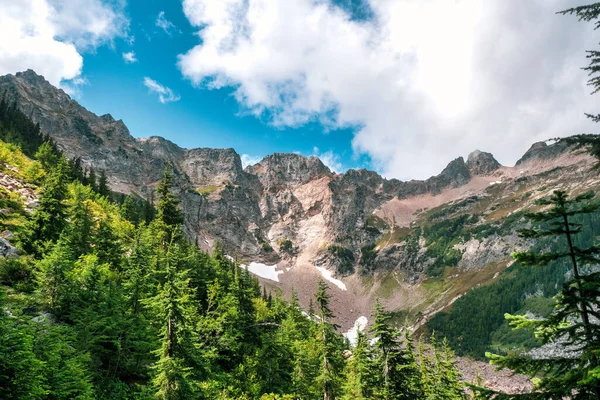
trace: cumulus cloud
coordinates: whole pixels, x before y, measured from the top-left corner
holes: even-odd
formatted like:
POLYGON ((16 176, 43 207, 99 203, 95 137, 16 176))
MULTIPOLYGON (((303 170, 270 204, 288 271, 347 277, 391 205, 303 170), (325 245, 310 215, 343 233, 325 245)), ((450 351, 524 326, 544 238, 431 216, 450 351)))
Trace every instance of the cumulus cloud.
POLYGON ((253 156, 246 154, 242 154, 241 157, 240 155, 243 168, 245 168, 248 166, 254 165, 258 163, 262 160, 262 157, 257 156, 253 156))
POLYGON ((313 155, 318 157, 323 163, 325 165, 332 171, 336 173, 341 173, 345 171, 345 169, 342 164, 339 156, 330 150, 325 152, 320 152, 319 147, 313 147, 313 155))
POLYGON ((129 51, 131 52, 124 52, 122 53, 122 57, 126 64, 127 63, 134 63, 138 61, 137 59, 134 51, 129 51))
POLYGON ((211 89, 230 87, 244 109, 262 118, 268 116, 274 126, 296 126, 317 120, 329 128, 356 127, 353 148, 357 154, 368 154, 377 168, 387 176, 406 178, 423 178, 437 173, 452 159, 476 149, 493 152, 502 163, 512 164, 533 141, 592 130, 582 113, 597 108, 585 85, 585 73, 578 68, 585 63, 583 50, 595 46, 590 26, 554 12, 573 5, 569 0, 494 1, 400 0, 365 0, 370 10, 370 19, 354 18, 346 11, 325 0, 183 0, 184 11, 191 24, 198 28, 201 43, 179 57, 178 65, 184 76, 200 87, 211 89))
POLYGON ((176 94, 169 88, 148 77, 144 77, 143 83, 148 89, 150 93, 158 94, 159 101, 163 104, 170 102, 174 102, 180 100, 180 96, 176 94))
POLYGON ((13 73, 31 68, 42 75, 54 85, 59 85, 64 80, 73 80, 81 74, 83 63, 81 52, 91 50, 120 36, 125 37, 127 33, 128 21, 123 12, 123 5, 115 2, 107 3, 100 0, 8 0, 0 2, 0 74, 13 73))
POLYGON ((172 31, 177 31, 177 29, 175 25, 170 21, 166 19, 164 11, 159 12, 159 13, 155 22, 155 25, 160 28, 164 30, 164 32, 171 36, 172 31))

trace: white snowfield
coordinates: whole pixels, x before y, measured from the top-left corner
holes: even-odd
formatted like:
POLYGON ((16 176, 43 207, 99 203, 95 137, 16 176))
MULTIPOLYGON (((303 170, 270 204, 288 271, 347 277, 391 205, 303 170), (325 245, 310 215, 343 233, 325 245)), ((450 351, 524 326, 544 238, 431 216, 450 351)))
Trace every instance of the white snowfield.
POLYGON ((252 262, 247 266, 242 263, 241 267, 246 269, 253 274, 265 279, 271 280, 279 283, 279 275, 284 273, 284 271, 276 271, 277 264, 273 265, 268 265, 261 263, 256 262, 252 262))
POLYGON ((322 267, 314 267, 322 274, 323 278, 337 286, 340 290, 346 291, 347 289, 345 284, 340 280, 333 278, 332 273, 328 270, 322 267))
POLYGON ((350 342, 352 346, 355 346, 357 341, 358 333, 364 331, 368 323, 368 319, 364 316, 360 316, 355 322, 353 327, 349 330, 344 335, 350 342))
MULTIPOLYGON (((273 265, 268 265, 261 263, 256 262, 252 262, 248 265, 240 264, 240 267, 246 269, 251 273, 265 279, 271 280, 279 283, 279 275, 284 273, 284 271, 276 271, 277 264, 273 265)), ((235 263, 235 259, 229 255, 225 255, 226 258, 235 263)))

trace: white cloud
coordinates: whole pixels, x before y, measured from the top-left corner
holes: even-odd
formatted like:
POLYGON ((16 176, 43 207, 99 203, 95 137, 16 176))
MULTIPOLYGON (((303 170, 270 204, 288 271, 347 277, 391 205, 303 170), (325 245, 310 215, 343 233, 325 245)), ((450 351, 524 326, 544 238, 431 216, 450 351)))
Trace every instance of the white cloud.
POLYGON ((122 53, 122 57, 126 64, 127 63, 134 63, 138 61, 137 59, 134 51, 129 51, 131 52, 124 52, 122 53))
POLYGON ((164 11, 159 12, 159 13, 155 22, 155 25, 160 28, 164 30, 167 34, 171 35, 172 32, 178 30, 174 24, 170 21, 166 19, 164 11))
POLYGON ((174 102, 180 100, 180 96, 176 94, 169 88, 148 77, 144 77, 144 81, 143 82, 145 86, 149 89, 149 92, 158 94, 159 101, 164 104, 170 102, 174 102))
POLYGON ((249 154, 243 154, 240 156, 243 168, 245 168, 248 166, 254 165, 258 163, 262 160, 262 157, 247 155, 249 154))
POLYGON ((386 175, 404 178, 423 177, 438 173, 451 159, 477 148, 493 152, 502 163, 513 163, 533 141, 591 130, 591 126, 581 114, 597 109, 597 97, 588 96, 585 73, 578 68, 585 63, 583 50, 595 46, 590 27, 570 17, 555 15, 556 11, 574 5, 571 0, 531 0, 525 5, 518 0, 501 1, 391 0, 367 0, 374 18, 355 21, 344 11, 325 0, 183 0, 184 11, 192 25, 198 27, 201 43, 179 57, 179 66, 183 74, 197 86, 212 89, 232 86, 237 99, 244 108, 258 116, 270 115, 275 126, 297 126, 317 119, 329 127, 358 127, 352 144, 356 153, 367 153, 376 167, 386 175))
POLYGON ((345 170, 338 155, 334 153, 330 150, 326 152, 320 152, 318 147, 313 147, 313 155, 318 157, 323 163, 325 165, 332 171, 336 173, 341 173, 345 170))
POLYGON ((125 37, 129 22, 122 12, 123 6, 117 2, 106 3, 99 0, 5 0, 0 2, 0 74, 13 73, 31 68, 55 85, 59 85, 64 80, 71 80, 80 76, 83 64, 82 51, 91 50, 119 36, 125 37))

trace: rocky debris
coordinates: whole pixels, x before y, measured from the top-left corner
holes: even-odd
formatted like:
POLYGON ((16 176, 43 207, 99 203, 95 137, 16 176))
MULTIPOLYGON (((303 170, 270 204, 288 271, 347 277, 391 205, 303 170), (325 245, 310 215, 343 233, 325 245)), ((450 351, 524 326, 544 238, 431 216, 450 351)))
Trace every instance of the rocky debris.
MULTIPOLYGON (((148 199, 162 176, 166 164, 173 167, 175 185, 185 217, 184 232, 203 249, 212 250, 216 242, 221 242, 228 253, 238 255, 242 262, 285 263, 286 270, 277 286, 289 289, 295 285, 302 302, 307 303, 314 293, 314 284, 319 275, 314 263, 333 271, 337 261, 330 257, 319 258, 328 244, 340 245, 350 250, 358 264, 362 247, 376 243, 386 234, 389 238, 380 247, 372 264, 379 269, 396 271, 410 285, 417 287, 432 259, 424 256, 425 246, 424 239, 410 249, 395 229, 412 228, 428 210, 476 196, 485 213, 505 201, 523 186, 545 185, 537 175, 552 170, 557 171, 543 179, 577 177, 574 181, 581 183, 587 167, 583 162, 571 169, 580 160, 566 155, 564 148, 537 142, 517 164, 527 163, 526 167, 501 167, 491 154, 478 151, 471 153, 466 161, 461 157, 454 160, 438 175, 425 180, 402 181, 384 178, 374 171, 350 170, 342 174, 334 174, 316 157, 277 153, 266 157, 257 164, 243 169, 239 155, 232 149, 184 149, 165 139, 153 136, 143 139, 133 139, 125 125, 108 114, 98 116, 85 109, 61 90, 54 87, 32 70, 21 73, 0 77, 0 89, 41 127, 42 132, 50 134, 69 158, 81 158, 83 166, 105 171, 112 190, 126 194, 133 193, 148 199), (297 251, 280 258, 278 242, 282 239, 290 240, 297 251), (487 204, 488 189, 496 193, 505 191, 493 204, 487 204), (561 165, 551 157, 560 154, 561 165), (538 163, 529 160, 549 160, 538 163)), ((474 240, 458 245, 463 252, 460 269, 475 269, 497 257, 505 257, 513 243, 511 238, 491 237, 481 241, 474 240)), ((354 321, 357 316, 348 312, 348 304, 362 316, 372 308, 371 299, 364 295, 361 278, 357 274, 341 278, 349 289, 334 299, 335 310, 342 320, 354 321)), ((33 189, 13 181, 0 174, 0 185, 18 191, 24 196, 27 210, 32 211, 37 201, 33 189)), ((523 200, 515 199, 514 211, 537 195, 523 192, 523 200)), ((452 214, 483 211, 458 208, 452 214)), ((440 300, 440 306, 455 298, 454 294, 440 300)), ((376 269, 367 265, 367 273, 376 269)))
POLYGON ((469 154, 466 165, 472 175, 479 175, 483 176, 490 175, 501 167, 500 163, 496 160, 492 154, 487 152, 483 152, 476 150, 469 154))
MULTIPOLYGON (((26 212, 31 212, 38 206, 38 197, 32 185, 28 184, 21 180, 13 177, 0 171, 0 186, 11 192, 17 192, 22 197, 26 212)), ((0 213, 4 214, 8 214, 12 211, 8 209, 2 209, 0 213)))
POLYGON ((5 230, 0 233, 0 237, 1 237, 9 241, 15 238, 15 237, 14 233, 9 230, 5 230))
POLYGON ((19 256, 19 250, 10 243, 9 241, 2 237, 0 237, 0 257, 9 258, 15 258, 19 256))

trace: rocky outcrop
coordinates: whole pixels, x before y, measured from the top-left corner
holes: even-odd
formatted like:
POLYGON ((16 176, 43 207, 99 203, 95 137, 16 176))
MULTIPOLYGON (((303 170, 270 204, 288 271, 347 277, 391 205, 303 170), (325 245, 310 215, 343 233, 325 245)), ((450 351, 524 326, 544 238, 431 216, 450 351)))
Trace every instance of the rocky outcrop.
POLYGON ((516 163, 517 167, 529 161, 542 160, 549 160, 554 158, 568 149, 568 145, 561 143, 557 143, 549 145, 545 142, 535 142, 527 151, 516 163))
POLYGON ((483 152, 476 150, 469 154, 466 165, 472 175, 476 175, 485 176, 491 174, 501 167, 500 163, 497 161, 491 153, 483 152))
MULTIPOLYGON (((184 149, 161 137, 133 138, 122 121, 116 120, 109 114, 98 116, 85 109, 63 91, 54 87, 33 71, 29 71, 0 77, 0 89, 40 126, 42 131, 52 136, 68 157, 80 157, 84 166, 105 170, 112 190, 123 193, 133 193, 147 199, 161 178, 166 165, 172 165, 185 216, 185 232, 203 248, 212 249, 217 241, 222 242, 227 251, 244 259, 276 262, 283 259, 290 264, 315 261, 327 243, 335 243, 350 249, 358 263, 363 246, 374 243, 396 223, 385 215, 381 207, 389 203, 398 216, 409 213, 410 218, 427 208, 427 204, 445 204, 477 192, 482 193, 489 185, 502 182, 496 177, 503 169, 490 153, 478 151, 471 153, 466 161, 461 157, 451 161, 441 173, 426 180, 404 182, 394 179, 386 179, 375 172, 366 170, 350 170, 342 174, 333 173, 316 157, 277 153, 267 156, 258 163, 243 169, 240 157, 233 149, 184 149), (278 254, 278 240, 291 239, 298 252, 293 256, 278 254)), ((411 281, 417 279, 427 267, 421 260, 411 259, 403 244, 388 240, 374 261, 380 267, 402 270, 411 281)), ((566 149, 561 145, 550 146, 541 142, 533 145, 518 163, 550 159, 566 149)), ((473 265, 484 262, 480 246, 498 249, 490 254, 503 254, 504 241, 491 245, 473 242, 464 245, 465 259, 473 265)))

